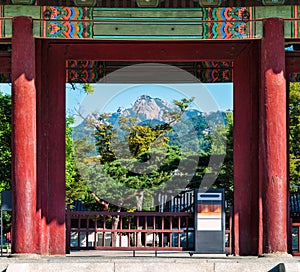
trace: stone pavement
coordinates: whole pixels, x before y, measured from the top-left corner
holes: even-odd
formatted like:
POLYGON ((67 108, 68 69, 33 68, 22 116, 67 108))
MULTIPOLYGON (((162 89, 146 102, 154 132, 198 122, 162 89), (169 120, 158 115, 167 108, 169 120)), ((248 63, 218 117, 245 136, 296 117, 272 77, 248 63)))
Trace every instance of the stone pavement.
POLYGON ((289 255, 274 255, 266 257, 239 257, 220 255, 205 255, 195 254, 191 257, 188 252, 148 252, 136 252, 134 257, 133 251, 77 251, 70 254, 64 257, 59 256, 55 257, 26 256, 4 257, 0 258, 0 271, 3 272, 101 272, 196 272, 283 272, 300 272, 300 257, 292 257, 289 255))

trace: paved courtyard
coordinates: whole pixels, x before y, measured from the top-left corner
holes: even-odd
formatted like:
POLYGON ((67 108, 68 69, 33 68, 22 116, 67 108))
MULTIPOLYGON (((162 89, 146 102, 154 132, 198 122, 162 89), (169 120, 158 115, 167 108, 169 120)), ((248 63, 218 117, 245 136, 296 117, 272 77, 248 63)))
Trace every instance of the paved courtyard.
POLYGON ((0 272, 30 272, 34 271, 43 272, 103 272, 168 272, 227 272, 284 272, 300 272, 300 257, 292 257, 289 255, 276 255, 265 257, 238 257, 222 255, 211 255, 195 254, 191 257, 188 252, 156 252, 145 251, 141 252, 123 251, 75 251, 65 257, 57 256, 48 257, 30 256, 17 256, 11 257, 3 256, 0 260, 0 272))

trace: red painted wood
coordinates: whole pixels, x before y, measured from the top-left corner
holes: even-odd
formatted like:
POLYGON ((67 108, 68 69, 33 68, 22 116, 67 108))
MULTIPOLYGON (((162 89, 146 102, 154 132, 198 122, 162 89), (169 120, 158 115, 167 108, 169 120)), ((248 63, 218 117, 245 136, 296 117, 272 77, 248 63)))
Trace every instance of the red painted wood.
MULTIPOLYGON (((300 73, 300 52, 286 52, 286 69, 287 75, 294 72, 295 73, 300 73)), ((299 38, 298 40, 297 38, 296 42, 300 42, 299 38)))
MULTIPOLYGON (((290 208, 291 203, 290 202, 290 170, 289 172, 290 166, 290 157, 291 156, 287 155, 287 164, 286 162, 287 168, 287 218, 287 237, 288 235, 287 243, 288 253, 292 254, 292 220, 290 208)), ((290 122, 289 113, 289 109, 287 111, 286 120, 286 124, 287 128, 286 132, 287 142, 287 151, 288 153, 290 149, 289 132, 290 122)), ((290 85, 290 83, 289 76, 286 71, 286 88, 287 92, 286 99, 286 104, 289 108, 290 101, 289 89, 290 85)))
POLYGON ((61 51, 65 52, 65 57, 69 59, 88 60, 133 61, 147 61, 151 62, 160 61, 198 61, 225 60, 230 61, 235 59, 252 41, 247 40, 229 41, 231 40, 221 41, 149 41, 137 41, 139 40, 129 41, 92 40, 87 43, 81 40, 69 40, 67 45, 64 40, 49 44, 50 48, 54 47, 56 51, 61 51), (81 50, 84 46, 85 50, 81 50))
MULTIPOLYGON (((0 60, 1 64, 0 69, 0 73, 6 74, 7 73, 11 73, 11 56, 10 52, 0 52, 0 60)), ((8 42, 10 41, 5 41, 8 42)), ((1 43, 1 39, 0 41, 1 43)))
POLYGON ((207 59, 216 59, 220 60, 233 58, 247 46, 249 42, 239 41, 234 43, 230 42, 223 44, 215 41, 213 48, 211 42, 187 41, 170 41, 166 42, 140 41, 120 41, 116 42, 108 41, 89 41, 89 43, 81 41, 68 41, 67 45, 65 41, 49 42, 48 66, 48 77, 47 81, 49 93, 48 109, 49 126, 48 145, 48 172, 49 190, 48 221, 50 225, 50 254, 64 254, 65 238, 65 230, 64 213, 65 209, 64 196, 65 173, 64 120, 64 115, 65 107, 64 103, 65 64, 64 59, 91 59, 143 61, 161 61, 184 60, 191 61, 207 59))
POLYGON ((287 110, 286 99, 285 60, 284 43, 283 20, 276 18, 264 19, 264 36, 261 47, 261 65, 262 79, 260 107, 260 176, 263 216, 263 253, 287 252, 287 152, 286 121, 286 114, 287 110))
MULTIPOLYGON (((120 229, 105 229, 105 232, 112 233, 152 233, 155 231, 152 229, 144 229, 140 230, 132 229, 124 229, 118 228, 120 229)), ((94 231, 99 232, 103 232, 103 228, 72 228, 71 231, 78 232, 92 232, 94 231)), ((156 229, 155 233, 184 233, 185 231, 181 229, 182 230, 175 229, 177 230, 171 229, 173 230, 164 230, 156 229)), ((77 219, 76 217, 75 219, 77 219)))
MULTIPOLYGON (((235 201, 236 206, 235 213, 235 253, 239 255, 252 255, 265 251, 262 246, 263 235, 266 221, 262 222, 265 217, 262 213, 271 206, 263 195, 258 199, 260 193, 264 192, 265 187, 258 190, 259 186, 266 186, 262 182, 263 173, 269 166, 265 167, 263 162, 258 163, 258 94, 254 91, 259 89, 257 85, 259 81, 256 76, 258 69, 253 69, 258 67, 256 51, 248 50, 248 46, 253 45, 253 41, 216 42, 192 41, 187 42, 173 41, 160 42, 148 41, 120 41, 116 42, 108 41, 89 41, 89 43, 81 41, 50 41, 46 41, 49 45, 48 83, 49 99, 47 106, 49 111, 49 141, 48 146, 50 151, 49 156, 49 194, 50 200, 48 208, 49 212, 48 219, 50 226, 52 249, 51 254, 62 254, 64 237, 64 210, 62 190, 64 185, 64 152, 62 129, 64 122, 62 117, 64 110, 64 98, 61 94, 64 93, 65 65, 65 59, 89 59, 129 61, 172 61, 227 60, 234 60, 235 108, 235 160, 235 180, 236 184, 235 201), (258 175, 258 164, 260 168, 260 175, 258 175), (59 249, 54 249, 54 245, 58 245, 59 249), (257 183, 258 177, 260 177, 260 184, 257 183), (54 136, 53 131, 58 132, 54 136), (60 150, 56 154, 54 150, 60 150), (55 199, 55 204, 51 203, 55 199)), ((260 137, 260 146, 265 145, 260 156, 264 156, 265 152, 269 147, 260 137)), ((262 126, 268 127, 267 122, 262 116, 259 121, 262 126)), ((267 62, 263 63, 262 67, 266 66, 267 62)), ((280 221, 279 219, 274 226, 280 221)))
POLYGON ((48 117, 47 102, 48 98, 47 79, 47 70, 42 67, 46 67, 47 59, 47 52, 41 40, 36 40, 36 77, 37 99, 37 161, 38 165, 37 174, 37 229, 38 237, 37 243, 38 245, 37 250, 40 255, 49 255, 49 227, 47 223, 48 183, 48 117))
POLYGON ((13 192, 12 253, 36 253, 36 100, 35 77, 35 53, 34 40, 32 34, 32 19, 22 16, 13 18, 12 59, 12 73, 13 125, 13 137, 12 152, 13 156, 12 160, 13 164, 12 170, 13 178, 13 182, 12 186, 13 192))
MULTIPOLYGON (((65 59, 87 59, 137 61, 176 61, 180 60, 185 61, 212 60, 233 60, 247 47, 253 43, 246 41, 226 41, 221 43, 217 41, 212 42, 202 41, 167 41, 163 42, 155 41, 89 41, 89 43, 78 40, 65 42, 61 40, 48 41, 49 47, 49 53, 48 58, 51 63, 48 66, 48 78, 49 102, 47 106, 49 113, 49 122, 55 126, 55 129, 49 129, 49 141, 48 146, 50 147, 49 162, 49 189, 49 197, 52 191, 61 195, 50 198, 55 200, 53 207, 49 207, 50 237, 53 247, 59 245, 60 249, 56 247, 55 254, 63 254, 64 231, 57 228, 65 224, 57 224, 56 220, 57 215, 63 223, 64 204, 63 206, 62 195, 64 180, 64 156, 62 142, 62 126, 63 122, 61 118, 62 108, 64 108, 62 94, 65 92, 63 84, 65 79, 61 76, 65 74, 65 59), (56 152, 59 146, 59 153, 56 152)), ((239 73, 244 74, 244 71, 249 67, 243 66, 239 73)), ((244 88, 243 78, 240 81, 244 88)), ((239 63, 244 66, 243 59, 239 63)), ((243 163, 246 163, 245 158, 243 158, 243 163)), ((248 116, 248 112, 243 114, 248 116)), ((55 251, 50 250, 51 254, 55 251)), ((243 132, 243 135, 249 135, 243 132)), ((241 253, 246 252, 246 249, 241 253)))
POLYGON ((47 77, 47 86, 43 86, 47 88, 48 98, 46 107, 48 112, 48 140, 47 144, 48 152, 48 181, 47 222, 49 226, 49 255, 63 255, 66 253, 65 210, 66 206, 65 205, 65 114, 66 116, 65 95, 66 63, 64 59, 64 55, 62 51, 56 51, 51 48, 48 51, 48 59, 47 66, 48 70, 47 77))
POLYGON ((234 255, 257 255, 258 234, 257 230, 258 218, 258 161, 257 163, 258 152, 257 129, 258 131, 257 96, 257 74, 255 64, 252 60, 258 56, 255 45, 244 51, 234 62, 234 72, 233 76, 234 90, 234 216, 234 255))
POLYGON ((79 216, 82 218, 86 219, 89 217, 97 217, 98 215, 106 217, 117 216, 126 216, 130 217, 132 216, 136 216, 141 217, 139 216, 160 217, 193 217, 194 215, 193 213, 187 212, 166 212, 162 213, 154 212, 113 212, 103 211, 99 212, 95 211, 88 212, 84 211, 69 211, 71 210, 67 211, 67 215, 70 216, 72 215, 79 216))
POLYGON ((138 251, 149 250, 170 250, 177 251, 188 250, 189 239, 193 239, 188 234, 193 226, 194 217, 194 213, 182 212, 169 212, 163 213, 163 217, 161 212, 90 212, 84 211, 80 212, 67 210, 66 215, 68 223, 67 233, 70 238, 70 233, 80 233, 83 235, 94 233, 93 238, 89 237, 84 244, 80 244, 80 240, 78 238, 78 245, 70 247, 70 242, 67 247, 73 250, 81 249, 114 250, 134 250, 138 251), (121 240, 119 246, 112 245, 107 247, 103 242, 101 245, 95 243, 96 237, 104 234, 113 233, 113 235, 118 234, 122 236, 126 235, 130 241, 129 236, 131 234, 137 237, 138 234, 159 235, 159 239, 158 243, 153 243, 149 245, 142 244, 133 246, 129 244, 122 244, 121 240), (117 229, 111 228, 106 228, 106 222, 111 220, 111 218, 119 215, 120 221, 117 229), (186 236, 187 240, 183 248, 181 243, 179 239, 177 244, 172 247, 172 239, 171 237, 186 236), (131 224, 126 225, 122 224, 124 218, 132 218, 131 224), (163 237, 168 237, 170 244, 168 245, 162 242, 164 241, 163 237), (71 221, 76 222, 72 228, 71 221), (172 221, 176 226, 172 229, 172 221), (92 247, 88 242, 93 243, 92 247), (143 221, 142 225, 138 224, 143 221), (186 221, 186 225, 182 224, 186 221), (164 227, 168 225, 167 229, 164 227))

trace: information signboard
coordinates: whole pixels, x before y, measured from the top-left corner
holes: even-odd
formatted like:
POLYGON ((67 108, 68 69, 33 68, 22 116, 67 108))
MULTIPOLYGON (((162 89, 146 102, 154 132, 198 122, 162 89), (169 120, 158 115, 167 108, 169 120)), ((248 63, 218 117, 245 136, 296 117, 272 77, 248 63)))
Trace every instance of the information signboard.
POLYGON ((202 190, 198 189, 195 193, 195 253, 211 253, 220 254, 225 253, 225 208, 224 189, 216 189, 202 190))

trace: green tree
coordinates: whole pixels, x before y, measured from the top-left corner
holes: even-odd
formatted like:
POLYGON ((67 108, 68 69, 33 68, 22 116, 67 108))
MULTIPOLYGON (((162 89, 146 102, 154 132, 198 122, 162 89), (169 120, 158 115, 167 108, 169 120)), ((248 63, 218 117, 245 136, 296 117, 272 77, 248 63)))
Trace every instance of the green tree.
MULTIPOLYGON (((12 104, 11 95, 7 94, 3 94, 0 90, 0 121, 1 119, 0 126, 0 192, 6 190, 11 190, 11 162, 12 158, 11 147, 11 136, 12 128, 11 124, 12 112, 12 104)), ((10 232, 11 220, 11 211, 3 211, 3 221, 4 233, 10 232)))
POLYGON ((0 191, 6 190, 10 190, 11 186, 11 133, 12 129, 11 125, 12 111, 12 105, 11 96, 7 94, 0 93, 0 120, 1 118, 0 127, 0 191))
POLYGON ((221 133, 221 135, 225 135, 226 139, 226 148, 224 160, 219 174, 214 185, 215 187, 220 188, 224 188, 225 190, 225 198, 230 206, 233 205, 233 198, 234 182, 233 177, 234 179, 233 170, 233 113, 231 112, 227 112, 226 115, 227 124, 225 128, 223 133, 221 133))
POLYGON ((289 178, 292 191, 296 190, 296 188, 300 186, 300 148, 299 144, 300 126, 300 83, 290 83, 290 91, 289 96, 290 100, 289 105, 289 141, 290 151, 289 149, 290 156, 289 161, 290 159, 290 173, 289 178))
MULTIPOLYGON (((183 99, 182 101, 173 101, 178 109, 168 114, 170 123, 161 125, 138 125, 136 118, 131 118, 119 117, 118 124, 112 125, 110 122, 110 114, 104 113, 105 114, 90 116, 87 120, 87 125, 94 128, 94 135, 99 156, 99 163, 83 164, 84 173, 88 173, 89 177, 87 179, 91 189, 99 198, 112 199, 117 206, 123 206, 125 199, 132 207, 136 206, 140 210, 144 201, 144 207, 146 202, 150 203, 150 197, 152 190, 162 190, 169 180, 174 186, 168 184, 168 189, 179 187, 179 179, 173 176, 176 170, 185 175, 187 174, 188 164, 181 161, 189 159, 178 146, 170 145, 169 142, 168 133, 172 131, 172 125, 176 124, 188 107, 192 100, 183 99)), ((94 156, 89 150, 90 158, 94 156)))
MULTIPOLYGON (((229 204, 233 205, 233 189, 234 185, 233 180, 233 112, 226 112, 225 115, 226 120, 219 120, 214 126, 207 138, 209 148, 200 155, 196 172, 189 185, 190 188, 206 187, 206 182, 204 182, 204 175, 206 175, 207 185, 213 188, 224 188, 225 192, 225 197, 229 204)), ((218 114, 214 117, 220 116, 218 114)))
MULTIPOLYGON (((5 190, 11 190, 11 136, 12 129, 11 125, 12 111, 12 106, 11 95, 0 93, 0 116, 1 120, 0 125, 0 191, 5 190)), ((68 117, 66 121, 66 189, 66 202, 71 203, 74 199, 82 198, 86 191, 86 186, 82 180, 81 180, 75 165, 73 144, 72 133, 72 128, 71 126, 74 121, 72 117, 68 117)))
MULTIPOLYGON (((160 127, 152 128, 148 126, 131 125, 132 120, 128 120, 125 118, 120 118, 120 126, 125 134, 120 136, 118 131, 108 121, 108 115, 104 114, 98 118, 98 125, 95 134, 97 149, 99 153, 99 163, 83 164, 83 170, 91 176, 88 178, 90 188, 98 196, 110 200, 118 206, 122 206, 124 201, 133 207, 138 203, 138 196, 144 199, 144 193, 156 186, 160 185, 164 181, 170 177, 166 171, 165 167, 170 156, 166 155, 171 153, 172 149, 167 144, 166 138, 162 134, 163 129, 160 127), (163 170, 160 168, 164 166, 163 170)), ((87 153, 93 154, 89 150, 87 153)))
POLYGON ((73 117, 67 117, 66 120, 66 202, 67 204, 71 204, 74 200, 76 200, 84 198, 87 192, 87 187, 85 183, 79 174, 78 169, 75 162, 74 151, 74 145, 72 135, 72 125, 74 121, 73 117))

